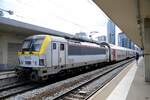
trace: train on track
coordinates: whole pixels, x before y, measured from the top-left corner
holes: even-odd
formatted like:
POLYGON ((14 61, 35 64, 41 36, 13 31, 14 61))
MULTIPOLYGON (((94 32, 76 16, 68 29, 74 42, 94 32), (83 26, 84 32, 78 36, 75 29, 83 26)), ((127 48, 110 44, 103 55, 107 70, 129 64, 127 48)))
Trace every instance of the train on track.
POLYGON ((47 79, 49 75, 53 75, 58 73, 64 70, 69 70, 75 68, 81 68, 81 66, 95 65, 98 64, 105 62, 114 62, 123 60, 129 58, 134 57, 137 51, 109 44, 108 44, 104 42, 100 44, 93 43, 87 42, 83 42, 71 39, 67 39, 63 37, 59 37, 50 35, 36 35, 26 38, 24 41, 20 52, 18 52, 19 65, 16 69, 17 74, 20 75, 29 75, 32 80, 37 80, 41 79, 43 80, 47 79))

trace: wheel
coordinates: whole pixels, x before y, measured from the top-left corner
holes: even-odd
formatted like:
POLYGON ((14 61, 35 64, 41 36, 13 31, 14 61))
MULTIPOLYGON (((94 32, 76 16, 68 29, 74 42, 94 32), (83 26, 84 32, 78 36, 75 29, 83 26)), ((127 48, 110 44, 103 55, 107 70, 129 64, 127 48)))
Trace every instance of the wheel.
POLYGON ((39 81, 40 78, 39 77, 37 72, 33 72, 30 74, 30 79, 33 81, 37 81, 35 82, 39 81))
POLYGON ((48 75, 41 77, 41 80, 44 81, 48 80, 48 75))
POLYGON ((17 80, 21 80, 24 79, 24 75, 21 70, 15 69, 16 74, 17 76, 17 80))

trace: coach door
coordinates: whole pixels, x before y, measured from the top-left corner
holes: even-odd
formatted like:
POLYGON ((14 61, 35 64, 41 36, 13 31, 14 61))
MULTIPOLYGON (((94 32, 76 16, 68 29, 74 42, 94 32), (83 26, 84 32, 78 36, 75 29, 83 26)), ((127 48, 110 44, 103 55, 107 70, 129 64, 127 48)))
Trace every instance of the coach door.
POLYGON ((66 63, 66 44, 65 43, 61 43, 60 41, 59 46, 59 65, 62 67, 64 67, 66 63))
POLYGON ((52 66, 58 66, 59 64, 59 43, 57 42, 52 42, 52 66))

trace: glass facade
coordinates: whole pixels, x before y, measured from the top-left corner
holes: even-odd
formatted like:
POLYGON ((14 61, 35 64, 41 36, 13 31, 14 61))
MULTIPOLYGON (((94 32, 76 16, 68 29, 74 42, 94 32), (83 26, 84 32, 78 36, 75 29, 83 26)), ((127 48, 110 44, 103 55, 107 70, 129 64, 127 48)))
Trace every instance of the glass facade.
POLYGON ((108 43, 115 44, 115 25, 110 19, 107 24, 107 31, 108 43))
POLYGON ((119 33, 118 36, 118 45, 122 47, 131 48, 129 49, 134 49, 134 43, 124 34, 126 33, 121 32, 123 33, 119 33))
POLYGON ((106 36, 102 35, 104 36, 98 36, 97 38, 99 42, 106 42, 106 36))

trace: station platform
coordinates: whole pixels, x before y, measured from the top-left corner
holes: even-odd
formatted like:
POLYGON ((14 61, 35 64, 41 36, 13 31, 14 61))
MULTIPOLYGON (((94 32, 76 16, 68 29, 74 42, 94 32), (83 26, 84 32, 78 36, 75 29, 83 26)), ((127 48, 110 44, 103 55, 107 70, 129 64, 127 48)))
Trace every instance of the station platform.
POLYGON ((2 72, 13 71, 15 68, 15 66, 11 66, 3 65, 0 64, 0 74, 2 72))
POLYGON ((134 61, 130 64, 123 70, 113 79, 106 85, 101 89, 94 94, 89 100, 150 100, 150 82, 145 82, 145 80, 144 73, 145 75, 144 68, 144 60, 141 56, 138 62, 134 61))

